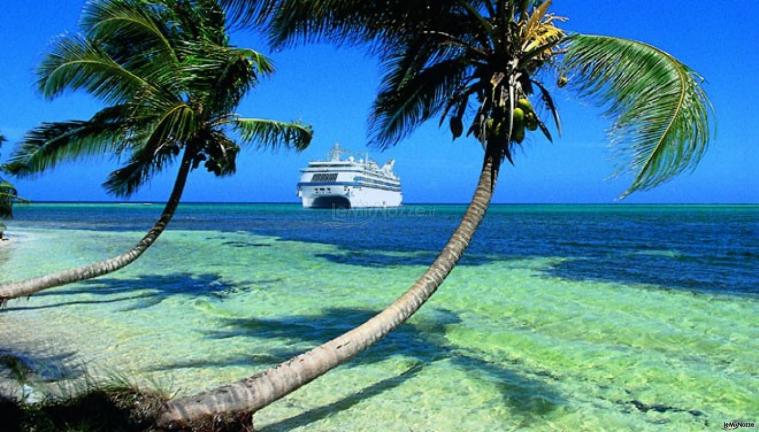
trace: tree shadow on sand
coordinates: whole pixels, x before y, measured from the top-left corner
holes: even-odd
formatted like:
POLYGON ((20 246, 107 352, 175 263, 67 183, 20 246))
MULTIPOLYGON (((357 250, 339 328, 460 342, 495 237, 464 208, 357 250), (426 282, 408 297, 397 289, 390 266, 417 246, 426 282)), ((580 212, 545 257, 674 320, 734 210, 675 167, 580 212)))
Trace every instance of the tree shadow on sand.
POLYGON ((197 298, 223 299, 234 294, 268 287, 283 280, 279 278, 236 282, 225 281, 220 275, 211 273, 194 274, 190 273, 175 273, 166 275, 141 275, 136 277, 123 279, 111 278, 94 279, 71 286, 38 293, 35 297, 48 297, 63 298, 74 295, 88 295, 98 297, 94 299, 80 299, 33 306, 16 306, 3 309, 8 312, 51 308, 71 305, 131 302, 119 311, 131 311, 155 306, 174 296, 185 296, 197 298))
POLYGON ((398 386, 417 375, 423 368, 422 363, 417 363, 398 375, 378 381, 349 396, 329 404, 324 405, 307 411, 297 415, 266 426, 260 429, 260 432, 269 432, 288 431, 295 428, 305 426, 311 423, 331 417, 338 412, 346 410, 365 400, 367 400, 380 395, 386 391, 398 386))
MULTIPOLYGON (((429 312, 400 327, 374 346, 343 366, 350 368, 376 363, 398 356, 414 360, 415 365, 399 375, 376 382, 338 401, 308 411, 265 427, 266 431, 287 430, 321 420, 400 385, 416 376, 424 366, 439 361, 449 361, 472 377, 493 383, 501 392, 502 401, 514 412, 526 417, 538 417, 551 411, 564 403, 564 399, 546 382, 559 379, 544 370, 526 374, 518 373, 488 359, 488 354, 450 344, 445 336, 448 329, 462 321, 457 314, 448 310, 437 309, 429 312)), ((297 315, 271 319, 224 319, 225 330, 207 332, 207 337, 217 339, 248 338, 274 340, 289 348, 260 359, 264 361, 263 367, 270 366, 291 358, 294 353, 302 352, 337 336, 367 320, 377 312, 369 310, 346 308, 331 308, 317 315, 297 315)), ((215 367, 240 364, 241 358, 229 358, 230 364, 222 364, 216 359, 186 364, 163 365, 161 369, 166 370, 178 367, 215 367)), ((256 364, 255 358, 248 358, 248 364, 256 364)))

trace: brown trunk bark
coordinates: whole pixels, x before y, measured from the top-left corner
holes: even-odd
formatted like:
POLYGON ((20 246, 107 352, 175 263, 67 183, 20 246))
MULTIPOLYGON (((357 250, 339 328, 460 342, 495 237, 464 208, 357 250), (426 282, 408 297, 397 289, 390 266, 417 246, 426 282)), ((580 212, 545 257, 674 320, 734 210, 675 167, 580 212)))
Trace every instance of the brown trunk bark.
POLYGON ((460 224, 435 261, 407 292, 386 309, 358 327, 326 343, 275 367, 233 384, 217 388, 204 393, 171 401, 164 407, 158 421, 158 425, 170 429, 198 429, 254 412, 283 397, 357 355, 398 327, 418 310, 438 288, 459 260, 484 217, 491 200, 501 161, 500 153, 489 146, 474 196, 460 224))
POLYGON ((160 217, 149 232, 144 236, 140 242, 126 252, 115 257, 89 265, 23 281, 0 285, 0 304, 10 299, 27 296, 46 289, 94 278, 116 271, 130 264, 140 257, 158 238, 164 231, 174 215, 180 201, 192 163, 192 153, 186 150, 184 154, 171 195, 160 217))

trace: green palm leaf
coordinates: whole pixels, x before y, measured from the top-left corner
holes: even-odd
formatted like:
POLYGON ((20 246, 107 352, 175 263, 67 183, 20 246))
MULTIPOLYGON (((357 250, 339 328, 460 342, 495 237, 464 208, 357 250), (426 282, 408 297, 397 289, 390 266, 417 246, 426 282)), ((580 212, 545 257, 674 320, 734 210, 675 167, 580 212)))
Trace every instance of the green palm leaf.
POLYGON ((133 151, 130 159, 127 164, 111 173, 103 184, 104 188, 110 193, 116 196, 123 197, 128 197, 134 193, 155 174, 160 172, 174 160, 175 156, 175 151, 167 151, 157 152, 150 148, 147 147, 133 151))
POLYGON ((249 49, 227 47, 205 42, 198 43, 186 43, 179 49, 184 59, 180 65, 180 72, 179 76, 185 88, 192 88, 194 93, 204 98, 207 106, 211 111, 225 113, 232 111, 240 102, 242 98, 258 81, 259 77, 269 75, 274 72, 274 67, 268 58, 259 52, 249 49))
POLYGON ((373 111, 370 121, 374 143, 384 148, 394 145, 410 133, 417 127, 442 111, 452 96, 457 94, 460 89, 468 66, 467 62, 459 57, 434 64, 418 71, 418 62, 402 59, 395 63, 383 80, 383 86, 374 104, 373 111))
POLYGON ((298 122, 284 122, 272 120, 252 118, 238 118, 233 119, 232 124, 239 134, 241 139, 246 142, 254 142, 261 146, 275 148, 283 145, 289 148, 293 148, 299 151, 305 149, 310 143, 313 136, 313 130, 308 126, 298 122))
MULTIPOLYGON (((143 52, 150 52, 154 60, 177 60, 175 49, 170 40, 169 29, 165 28, 165 23, 158 22, 147 12, 145 2, 138 0, 102 0, 90 3, 83 13, 82 26, 89 38, 101 41, 116 49, 121 48, 131 50, 138 49, 143 52), (127 47, 122 42, 126 40, 130 42, 127 47)), ((159 5, 150 6, 155 10, 159 5)))
POLYGON ((196 120, 197 116, 190 106, 183 102, 168 106, 156 122, 149 127, 147 137, 139 146, 151 149, 155 152, 160 151, 162 146, 167 147, 178 145, 192 139, 197 130, 198 125, 196 120))
POLYGON ((124 106, 119 105, 107 108, 98 113, 90 121, 73 121, 49 123, 45 123, 29 132, 14 153, 5 168, 10 173, 17 176, 29 176, 53 168, 59 163, 68 160, 78 160, 85 157, 116 153, 121 152, 121 141, 125 136, 127 124, 124 106))
POLYGON ((46 97, 51 98, 58 96, 67 88, 72 90, 85 89, 94 96, 101 98, 108 102, 122 102, 138 94, 148 91, 158 91, 155 87, 143 77, 137 75, 114 60, 107 52, 92 41, 74 36, 59 38, 53 50, 42 63, 38 71, 39 77, 38 86, 40 90, 46 97))
POLYGON ((650 45, 635 41, 605 36, 575 35, 568 39, 564 66, 571 74, 570 80, 581 95, 589 97, 606 108, 606 113, 615 120, 611 130, 612 142, 625 162, 619 172, 630 171, 635 176, 632 184, 622 197, 635 191, 651 189, 687 169, 695 167, 706 149, 710 133, 708 98, 700 86, 702 78, 689 68, 667 53, 650 45))
POLYGON ((121 197, 129 197, 153 175, 161 171, 171 162, 188 140, 193 139, 197 130, 196 114, 186 103, 180 103, 166 107, 164 112, 154 122, 148 123, 150 119, 138 117, 135 121, 139 123, 147 123, 149 126, 139 130, 131 139, 132 145, 130 146, 131 156, 127 164, 111 173, 106 181, 104 186, 108 192, 121 197))

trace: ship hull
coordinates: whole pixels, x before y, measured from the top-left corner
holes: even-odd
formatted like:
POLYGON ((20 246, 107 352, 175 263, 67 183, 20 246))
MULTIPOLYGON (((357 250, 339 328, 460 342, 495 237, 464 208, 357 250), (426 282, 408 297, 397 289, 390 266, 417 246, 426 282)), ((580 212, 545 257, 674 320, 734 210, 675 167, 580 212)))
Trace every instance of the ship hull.
POLYGON ((335 185, 327 187, 302 187, 299 194, 304 208, 325 208, 330 209, 341 208, 386 208, 399 207, 402 203, 402 192, 370 188, 371 187, 361 187, 341 185, 335 185))

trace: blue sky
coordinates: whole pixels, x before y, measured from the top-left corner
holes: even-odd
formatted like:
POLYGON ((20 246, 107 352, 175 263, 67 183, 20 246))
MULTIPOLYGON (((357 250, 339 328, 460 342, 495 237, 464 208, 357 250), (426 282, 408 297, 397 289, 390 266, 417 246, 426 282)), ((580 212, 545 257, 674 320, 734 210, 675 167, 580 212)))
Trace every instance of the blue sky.
MULTIPOLYGON (((626 202, 696 202, 759 203, 759 190, 756 121, 759 116, 756 100, 759 96, 759 54, 755 44, 759 37, 759 3, 754 0, 701 1, 665 0, 658 2, 591 0, 555 0, 554 12, 571 18, 564 28, 577 32, 616 35, 648 42, 668 51, 706 77, 706 89, 715 107, 718 131, 698 169, 652 191, 632 195, 626 202)), ((336 141, 357 152, 366 150, 366 118, 379 83, 380 69, 377 61, 359 48, 335 48, 328 45, 309 45, 273 53, 253 30, 233 33, 233 43, 270 53, 279 72, 256 88, 244 101, 238 111, 243 115, 309 122, 317 132, 312 146, 303 153, 245 150, 239 160, 237 176, 219 180, 200 170, 192 173, 184 199, 190 201, 293 202, 300 169, 310 160, 322 158, 336 141)), ((564 135, 552 144, 536 135, 528 139, 523 153, 516 155, 516 167, 505 166, 494 201, 500 203, 608 203, 627 187, 631 178, 608 179, 614 168, 605 133, 608 123, 597 109, 576 99, 570 92, 555 93, 564 123, 564 135)), ((44 100, 34 89, 34 70, 56 35, 77 31, 78 16, 85 0, 5 0, 0 18, 0 129, 10 140, 3 150, 5 156, 26 131, 43 121, 86 119, 101 105, 83 93, 67 94, 53 101, 44 100)), ((370 150, 377 160, 397 159, 396 169, 402 178, 406 202, 466 202, 470 199, 481 161, 481 147, 471 139, 452 142, 449 133, 431 121, 398 146, 382 153, 370 150)), ((34 200, 113 200, 99 186, 117 162, 106 159, 64 165, 40 177, 16 182, 25 196, 34 200)), ((163 201, 169 193, 175 169, 160 176, 133 197, 132 201, 163 201)))

